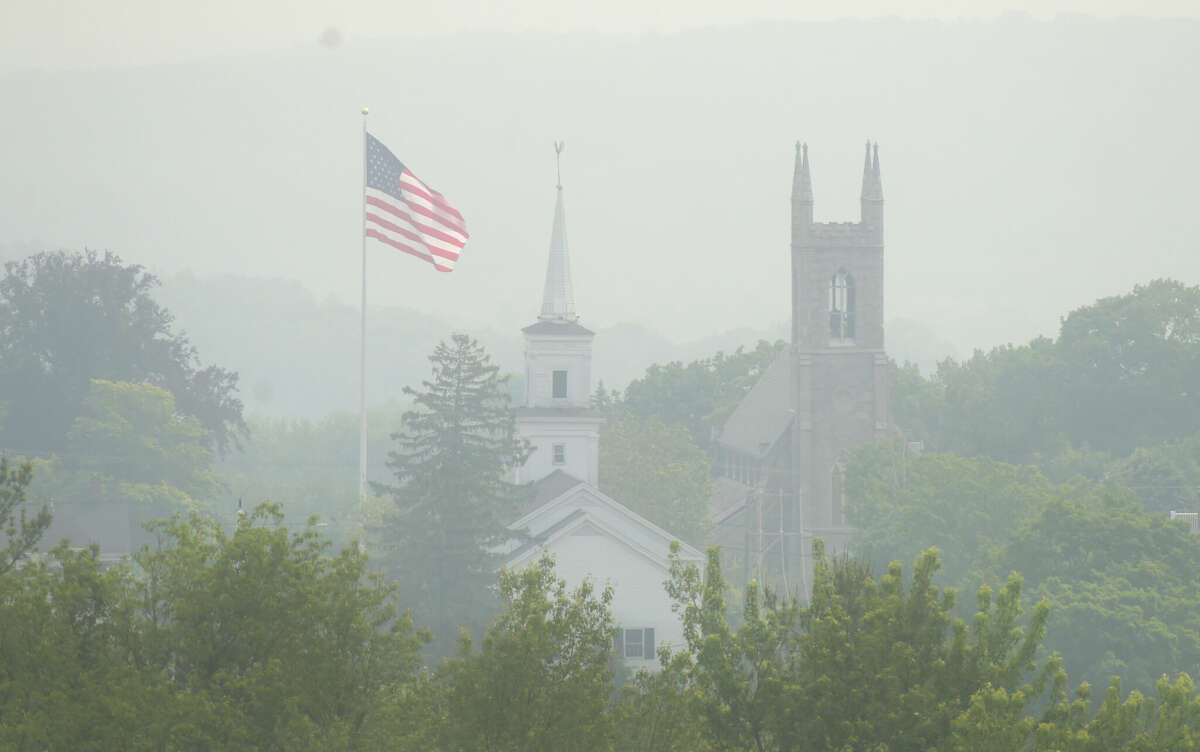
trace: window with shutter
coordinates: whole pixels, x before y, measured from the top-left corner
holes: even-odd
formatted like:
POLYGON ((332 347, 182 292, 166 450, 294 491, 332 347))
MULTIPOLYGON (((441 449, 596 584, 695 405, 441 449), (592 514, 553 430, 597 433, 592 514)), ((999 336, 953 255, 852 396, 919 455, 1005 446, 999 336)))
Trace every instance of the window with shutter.
POLYGON ((655 658, 655 628, 633 628, 631 629, 618 629, 614 637, 613 646, 616 654, 625 658, 642 658, 651 659, 655 658))
POLYGON ((553 373, 553 388, 552 395, 554 399, 566 399, 568 395, 567 392, 567 380, 568 372, 565 370, 555 370, 553 373))
POLYGON ((644 658, 643 629, 629 629, 625 631, 625 650, 624 654, 626 658, 644 658))

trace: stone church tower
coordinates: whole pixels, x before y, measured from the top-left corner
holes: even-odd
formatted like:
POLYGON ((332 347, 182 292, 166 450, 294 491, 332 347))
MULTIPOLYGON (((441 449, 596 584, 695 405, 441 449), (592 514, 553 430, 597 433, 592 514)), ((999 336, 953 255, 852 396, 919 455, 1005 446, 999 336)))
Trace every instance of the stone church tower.
POLYGON ((883 309, 883 199, 878 150, 868 142, 864 164, 859 222, 818 223, 813 220, 814 197, 806 145, 797 144, 792 187, 791 278, 791 346, 768 368, 727 421, 717 439, 715 494, 710 505, 716 543, 721 545, 727 565, 747 578, 765 577, 788 590, 798 591, 811 582, 811 548, 814 538, 823 538, 829 551, 843 551, 855 532, 846 520, 843 475, 847 455, 857 447, 889 434, 887 359, 884 348, 883 309))
POLYGON ((518 482, 535 482, 558 470, 594 486, 598 485, 599 428, 605 420, 598 412, 590 408, 591 389, 591 350, 594 333, 578 323, 571 281, 561 181, 557 188, 557 196, 541 310, 537 321, 522 330, 525 341, 525 393, 523 403, 516 409, 518 433, 533 445, 533 453, 517 474, 518 482))
POLYGON ((888 430, 887 367, 883 329, 884 215, 878 146, 868 143, 864 162, 860 222, 820 223, 813 222, 813 195, 806 145, 797 145, 792 194, 792 405, 795 417, 792 423, 792 467, 799 496, 800 524, 803 530, 823 539, 833 548, 842 549, 852 533, 845 518, 842 476, 846 456, 852 449, 885 436, 888 430))

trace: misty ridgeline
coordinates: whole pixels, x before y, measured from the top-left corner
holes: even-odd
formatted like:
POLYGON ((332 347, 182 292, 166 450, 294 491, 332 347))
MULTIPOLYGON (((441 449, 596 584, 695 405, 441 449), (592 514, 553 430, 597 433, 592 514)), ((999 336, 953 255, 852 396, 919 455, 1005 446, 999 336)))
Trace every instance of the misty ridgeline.
POLYGON ((1066 19, 1044 24, 1011 19, 989 24, 850 23, 705 31, 618 43, 605 37, 449 40, 455 60, 410 95, 498 114, 487 128, 476 118, 377 122, 453 188, 473 233, 452 276, 372 245, 367 347, 366 486, 360 490, 359 313, 326 255, 356 226, 355 161, 311 146, 343 125, 329 112, 388 85, 432 43, 295 52, 85 73, 19 73, 0 78, 4 99, 46 116, 5 140, 0 285, 0 749, 465 750, 1193 750, 1200 741, 1200 354, 1195 151, 1176 148, 1196 127, 1197 64, 1195 23, 1066 19), (582 134, 551 197, 528 135, 549 106, 543 81, 557 90, 566 128, 582 134), (866 123, 889 136, 842 160, 845 130, 866 123), (267 93, 277 106, 246 120, 213 115, 267 93), (129 116, 169 91, 151 131, 127 130, 129 116), (173 233, 181 197, 211 219, 173 233), (828 70, 795 89, 786 69, 828 70), (785 160, 794 122, 815 123, 785 160))

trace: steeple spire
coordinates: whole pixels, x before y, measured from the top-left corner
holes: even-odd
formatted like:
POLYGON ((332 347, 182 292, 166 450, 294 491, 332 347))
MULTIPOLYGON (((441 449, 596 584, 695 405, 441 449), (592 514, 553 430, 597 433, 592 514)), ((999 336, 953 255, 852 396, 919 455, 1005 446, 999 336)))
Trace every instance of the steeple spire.
POLYGON ((807 144, 797 141, 792 194, 793 201, 806 202, 810 204, 813 200, 813 195, 807 150, 807 144))
POLYGON ((565 146, 564 142, 555 142, 556 158, 558 170, 557 196, 541 312, 538 318, 543 321, 556 321, 573 322, 577 320, 570 276, 567 239, 565 225, 565 213, 561 180, 561 154, 565 146))

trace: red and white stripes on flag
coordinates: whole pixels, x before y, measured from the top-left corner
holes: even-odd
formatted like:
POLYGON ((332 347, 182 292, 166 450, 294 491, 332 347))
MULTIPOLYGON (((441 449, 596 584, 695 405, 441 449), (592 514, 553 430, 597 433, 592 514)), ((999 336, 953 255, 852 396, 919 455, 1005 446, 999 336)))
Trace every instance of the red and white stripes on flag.
POLYGON ((440 271, 452 271, 469 236, 461 213, 448 202, 443 195, 421 181, 377 139, 367 133, 366 138, 365 213, 365 236, 427 261, 440 271))

